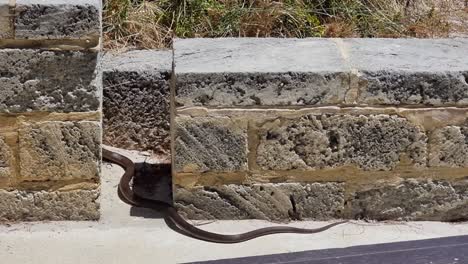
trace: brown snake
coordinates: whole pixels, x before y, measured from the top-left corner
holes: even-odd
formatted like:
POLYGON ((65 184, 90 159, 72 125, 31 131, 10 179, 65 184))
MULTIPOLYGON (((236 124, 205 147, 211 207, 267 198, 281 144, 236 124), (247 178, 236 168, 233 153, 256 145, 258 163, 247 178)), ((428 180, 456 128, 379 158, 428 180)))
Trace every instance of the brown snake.
POLYGON ((138 207, 150 208, 162 213, 167 224, 178 232, 200 240, 217 243, 237 243, 242 242, 263 236, 272 234, 285 233, 290 233, 309 234, 321 232, 333 227, 348 222, 346 221, 338 222, 314 229, 307 229, 284 226, 267 227, 240 234, 230 235, 219 234, 206 231, 198 228, 189 223, 181 217, 173 206, 167 203, 159 201, 144 198, 135 194, 130 186, 130 182, 134 176, 135 170, 135 164, 128 158, 120 154, 114 152, 103 146, 103 158, 122 167, 125 171, 118 186, 119 197, 127 204, 138 207))

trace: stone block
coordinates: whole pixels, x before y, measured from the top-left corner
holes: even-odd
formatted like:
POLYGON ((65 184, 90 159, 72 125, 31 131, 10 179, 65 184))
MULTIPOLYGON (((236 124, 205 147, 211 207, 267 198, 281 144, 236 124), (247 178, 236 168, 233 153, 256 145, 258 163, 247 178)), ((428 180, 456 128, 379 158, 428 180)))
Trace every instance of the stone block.
POLYGON ((450 126, 438 129, 435 130, 431 135, 429 141, 429 161, 428 165, 432 167, 464 167, 468 168, 468 123, 464 126, 450 126))
POLYGON ((248 151, 247 142, 247 123, 241 119, 233 119, 226 117, 189 117, 180 115, 175 118, 174 127, 174 150, 176 154, 173 159, 175 171, 180 172, 226 171, 242 171, 247 169, 247 155, 248 151))
POLYGON ((97 43, 99 42, 101 21, 101 3, 97 0, 78 0, 71 2, 67 0, 16 0, 15 39, 45 40, 56 39, 82 39, 97 43))
POLYGON ((98 54, 94 52, 70 51, 52 51, 25 49, 0 49, 0 104, 0 112, 29 112, 34 111, 57 112, 73 112, 96 111, 100 108, 99 81, 97 75, 98 54))
POLYGON ((371 105, 468 105, 468 61, 465 56, 468 52, 468 40, 464 39, 344 39, 344 49, 348 53, 350 66, 358 73, 360 95, 358 99, 359 103, 371 105))
POLYGON ((176 105, 181 106, 192 106, 196 105, 211 106, 217 106, 282 105, 309 105, 340 104, 344 101, 349 83, 349 70, 336 45, 332 40, 322 39, 307 40, 301 39, 228 39, 198 39, 176 40, 174 44, 176 83, 176 105))
POLYGON ((132 51, 116 55, 108 54, 104 57, 103 66, 103 83, 104 99, 103 106, 104 140, 105 144, 127 149, 133 149, 143 151, 151 151, 166 156, 170 155, 170 82, 172 70, 172 51, 132 51))
POLYGON ((99 191, 95 190, 76 190, 64 192, 30 191, 21 191, 17 190, 13 191, 0 190, 0 221, 35 221, 52 220, 56 221, 61 220, 98 220, 100 215, 99 212, 99 205, 98 201, 99 195, 99 191))
POLYGON ((362 219, 387 220, 419 220, 450 221, 468 221, 468 183, 466 180, 462 181, 439 181, 428 179, 408 179, 391 185, 383 184, 367 190, 356 191, 350 197, 348 203, 352 214, 351 218, 362 219))
POLYGON ((291 183, 265 184, 256 184, 251 186, 243 185, 228 185, 205 187, 201 187, 190 189, 176 188, 174 196, 175 204, 180 213, 191 219, 263 219, 273 221, 298 220, 309 219, 321 220, 333 218, 339 218, 344 207, 344 183, 329 183, 313 183, 309 184, 291 183))
POLYGON ((279 170, 284 171, 296 169, 313 170, 331 168, 347 165, 354 165, 363 170, 391 170, 400 163, 401 154, 405 154, 415 166, 425 166, 426 160, 426 149, 427 139, 424 132, 404 118, 393 115, 344 115, 310 114, 293 119, 277 120, 265 124, 259 133, 260 140, 257 149, 256 161, 262 170, 279 170))
POLYGON ((97 122, 86 121, 76 122, 60 122, 50 121, 30 124, 24 122, 19 129, 19 147, 20 169, 21 179, 30 181, 53 180, 92 179, 99 179, 101 154, 100 145, 101 141, 100 130, 100 124, 97 122))
POLYGON ((11 177, 12 171, 12 165, 13 153, 11 149, 6 143, 5 137, 0 134, 0 179, 5 179, 11 177))
POLYGON ((313 105, 410 105, 461 106, 468 105, 468 62, 465 58, 468 51, 468 40, 463 39, 274 39, 200 39, 176 40, 174 46, 176 76, 175 101, 177 106, 199 106, 222 107, 247 106, 290 106, 313 105))
POLYGON ((13 38, 14 33, 13 32, 13 16, 10 11, 10 9, 9 0, 0 0, 0 40, 3 39, 13 38))

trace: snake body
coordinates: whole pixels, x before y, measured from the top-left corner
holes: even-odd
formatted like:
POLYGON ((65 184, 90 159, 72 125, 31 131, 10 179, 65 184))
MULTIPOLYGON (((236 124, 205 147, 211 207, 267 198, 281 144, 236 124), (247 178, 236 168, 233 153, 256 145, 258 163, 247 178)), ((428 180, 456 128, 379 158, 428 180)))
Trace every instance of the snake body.
POLYGON ((180 216, 175 208, 170 204, 163 202, 144 198, 134 193, 130 185, 131 180, 134 176, 135 170, 135 164, 130 159, 103 146, 103 158, 122 167, 125 171, 118 186, 119 197, 126 203, 133 206, 153 209, 163 214, 165 222, 178 232, 200 240, 217 243, 237 243, 242 242, 267 235, 282 233, 312 234, 324 231, 333 227, 348 222, 346 221, 338 222, 314 229, 306 229, 293 227, 283 226, 268 227, 254 230, 249 232, 231 235, 219 234, 206 231, 198 228, 187 222, 184 218, 180 216))

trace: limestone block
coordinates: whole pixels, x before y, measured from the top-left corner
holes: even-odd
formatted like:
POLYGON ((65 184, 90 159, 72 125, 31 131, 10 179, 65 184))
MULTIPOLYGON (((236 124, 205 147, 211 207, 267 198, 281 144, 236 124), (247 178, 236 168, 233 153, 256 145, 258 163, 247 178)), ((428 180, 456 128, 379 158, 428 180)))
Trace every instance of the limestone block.
POLYGON ((340 217, 342 211, 344 207, 344 184, 331 182, 329 183, 313 183, 309 184, 289 183, 244 185, 227 185, 207 187, 202 187, 190 189, 176 188, 174 196, 176 206, 180 212, 190 219, 262 219, 276 221, 308 219, 313 219, 320 220, 340 217))
POLYGON ((374 105, 468 105, 468 61, 465 56, 468 52, 468 40, 464 39, 363 39, 345 39, 343 43, 349 55, 350 66, 357 71, 360 85, 360 93, 358 101, 365 104, 374 105))
POLYGON ((101 3, 97 0, 77 0, 73 1, 63 0, 16 0, 15 39, 22 39, 43 40, 54 39, 85 39, 97 43, 99 42, 101 21, 100 15, 101 9, 101 3))
POLYGON ((201 172, 210 170, 215 171, 241 171, 247 169, 247 124, 242 120, 238 120, 225 117, 218 117, 220 118, 179 116, 175 118, 174 134, 175 132, 174 150, 176 154, 173 159, 176 172, 201 172))
POLYGON ((174 46, 176 77, 175 100, 176 106, 199 106, 222 107, 245 106, 342 105, 451 105, 461 106, 468 105, 468 61, 466 57, 468 50, 468 40, 464 39, 315 39, 228 39, 200 39, 176 40, 174 46))
POLYGON ((170 91, 169 87, 172 69, 172 51, 132 51, 117 55, 105 54, 103 65, 103 89, 104 93, 103 104, 104 142, 115 147, 145 151, 149 150, 161 155, 168 156, 170 152, 170 91))
POLYGON ((285 105, 309 105, 338 104, 343 103, 349 82, 349 71, 336 45, 333 41, 325 39, 317 39, 313 41, 300 39, 247 39, 204 39, 176 40, 174 45, 176 74, 176 102, 178 106, 191 106, 195 105, 214 106, 285 105))
POLYGON ((352 218, 365 218, 379 220, 425 220, 448 221, 459 221, 468 219, 468 183, 466 180, 462 181, 437 181, 429 179, 407 179, 395 184, 390 185, 382 184, 369 190, 365 190, 357 191, 350 197, 348 202, 352 213, 352 218))
POLYGON ((97 70, 98 54, 94 52, 72 51, 51 51, 27 49, 0 49, 0 104, 0 112, 29 112, 33 111, 68 112, 97 111, 100 105, 99 82, 97 78, 97 70))
POLYGON ((0 179, 3 178, 7 178, 11 177, 11 161, 14 157, 10 147, 6 144, 4 136, 0 135, 0 179))
POLYGON ((0 190, 0 221, 18 221, 67 220, 95 220, 99 219, 99 205, 98 201, 99 195, 99 191, 95 190, 76 190, 64 192, 30 191, 12 191, 0 190))
POLYGON ((101 155, 100 150, 101 137, 100 134, 100 124, 97 122, 86 121, 76 122, 59 122, 52 121, 31 124, 27 123, 22 124, 19 130, 19 144, 20 172, 22 180, 30 180, 34 181, 47 180, 93 179, 98 179, 99 177, 101 155))
POLYGON ((429 142, 430 147, 429 154, 429 166, 437 167, 464 167, 468 168, 468 126, 449 126, 435 130, 431 135, 429 142))
POLYGON ((4 39, 13 38, 14 33, 13 32, 13 25, 12 20, 13 22, 13 16, 10 12, 10 9, 9 0, 0 0, 0 39, 4 39))
POLYGON ((266 124, 260 133, 260 142, 257 149, 256 163, 264 170, 286 170, 297 169, 312 170, 338 167, 346 165, 354 165, 364 170, 392 170, 400 161, 401 154, 405 154, 417 166, 424 166, 426 161, 426 135, 420 129, 403 118, 391 115, 324 115, 307 115, 294 119, 283 121, 277 120, 270 124, 266 124))

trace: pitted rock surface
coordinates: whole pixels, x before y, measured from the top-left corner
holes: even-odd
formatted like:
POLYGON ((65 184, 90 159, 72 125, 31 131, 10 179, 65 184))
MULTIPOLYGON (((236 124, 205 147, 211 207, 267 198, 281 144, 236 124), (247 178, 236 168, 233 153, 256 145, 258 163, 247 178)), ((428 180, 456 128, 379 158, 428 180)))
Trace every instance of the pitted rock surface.
POLYGON ((220 171, 241 171, 247 169, 247 126, 245 122, 236 122, 228 118, 196 118, 180 116, 175 119, 175 131, 176 135, 175 150, 177 154, 174 158, 174 162, 175 170, 179 172, 191 172, 196 171, 201 172, 209 170, 220 171))
POLYGON ((59 180, 82 179, 98 179, 100 168, 100 126, 99 122, 84 121, 79 122, 46 122, 35 124, 23 124, 19 130, 19 144, 20 172, 22 179, 38 181, 39 180, 59 180))
POLYGON ((16 0, 16 6, 15 33, 17 39, 87 39, 91 38, 95 39, 99 39, 100 33, 100 14, 101 10, 99 1, 93 0, 76 0, 72 2, 65 0, 16 0))
POLYGON ((262 219, 276 221, 307 219, 312 219, 321 220, 339 217, 344 207, 344 186, 340 183, 314 183, 310 184, 288 183, 282 183, 278 184, 256 184, 252 186, 236 185, 228 185, 189 189, 177 188, 175 194, 175 205, 182 214, 191 219, 262 219))
POLYGON ((349 115, 327 115, 307 115, 297 119, 286 121, 281 125, 277 125, 263 130, 257 152, 257 163, 263 170, 319 169, 336 167, 346 165, 354 165, 366 170, 392 170, 400 161, 400 154, 405 153, 415 165, 425 165, 426 159, 426 135, 416 126, 410 123, 406 119, 395 116, 381 115, 361 115, 357 116, 349 115))
POLYGON ((97 111, 100 105, 99 86, 96 79, 98 54, 93 52, 69 51, 49 51, 26 49, 0 49, 0 104, 0 112, 29 112, 33 111, 56 112, 72 112, 97 111))
POLYGON ((0 221, 27 221, 62 220, 66 219, 71 220, 98 220, 100 215, 98 199, 99 197, 99 191, 95 190, 77 190, 64 192, 30 191, 12 191, 0 190, 0 221))
POLYGON ((431 220, 454 221, 468 220, 468 211, 463 209, 468 208, 468 181, 455 182, 439 181, 429 179, 425 180, 409 179, 396 184, 379 186, 366 191, 359 191, 353 194, 348 203, 351 209, 352 214, 352 218, 363 218, 379 220, 431 220))

